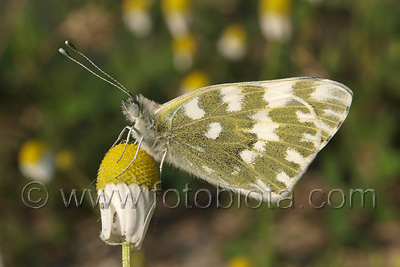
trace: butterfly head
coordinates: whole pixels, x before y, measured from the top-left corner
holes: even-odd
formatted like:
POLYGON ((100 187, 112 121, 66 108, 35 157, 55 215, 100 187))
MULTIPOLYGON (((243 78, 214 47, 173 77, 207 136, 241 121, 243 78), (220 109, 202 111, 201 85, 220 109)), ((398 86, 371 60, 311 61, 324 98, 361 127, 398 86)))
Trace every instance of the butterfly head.
POLYGON ((148 99, 141 95, 136 95, 138 96, 128 98, 128 99, 122 102, 122 111, 126 118, 129 123, 133 126, 134 132, 131 133, 136 139, 141 136, 148 137, 152 137, 154 129, 156 122, 155 112, 159 107, 160 105, 148 99))
POLYGON ((131 97, 126 100, 122 101, 122 111, 126 118, 128 122, 132 124, 133 125, 135 125, 136 121, 140 118, 143 112, 143 106, 138 100, 138 96, 134 97, 131 97))

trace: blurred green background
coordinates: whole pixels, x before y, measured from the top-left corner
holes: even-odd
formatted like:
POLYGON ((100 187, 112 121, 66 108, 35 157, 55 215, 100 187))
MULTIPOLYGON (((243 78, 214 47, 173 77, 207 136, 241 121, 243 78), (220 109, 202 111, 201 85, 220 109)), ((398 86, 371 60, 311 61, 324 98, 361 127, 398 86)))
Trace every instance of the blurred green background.
MULTIPOLYGON (((366 0, 344 1, 288 1, 203 0, 181 1, 98 1, 2 0, 0 4, 0 246, 1 261, 6 266, 120 266, 120 248, 106 245, 98 237, 101 227, 99 212, 85 199, 82 206, 65 208, 60 189, 69 196, 72 189, 94 189, 97 170, 101 160, 126 123, 120 109, 120 102, 126 95, 93 76, 57 52, 67 38, 107 72, 126 86, 134 95, 139 93, 161 104, 198 85, 304 76, 316 76, 336 80, 349 86, 354 91, 354 99, 348 118, 329 144, 318 156, 295 189, 295 209, 269 209, 266 203, 260 209, 251 209, 242 204, 239 209, 237 197, 231 209, 217 209, 215 195, 209 209, 196 208, 193 201, 194 193, 188 196, 191 209, 186 209, 183 204, 176 209, 168 209, 160 203, 155 212, 142 249, 132 255, 137 266, 400 266, 400 106, 400 2, 366 0), (43 169, 50 196, 48 203, 42 209, 31 209, 22 204, 21 191, 37 170, 21 170, 26 162, 32 163, 46 152, 46 145, 50 155, 43 169), (347 198, 343 208, 312 209, 307 205, 309 192, 314 189, 323 189, 327 195, 314 194, 316 206, 326 200, 330 189, 342 189, 347 198), (366 195, 365 209, 360 207, 360 196, 354 197, 354 207, 349 206, 350 189, 375 189, 377 206, 373 209, 371 194, 366 195), (31 144, 26 153, 28 160, 21 155, 24 145, 31 144), (233 23, 233 30, 224 32, 233 23)), ((216 189, 169 166, 164 166, 163 189, 175 188, 182 192, 186 184, 194 190, 205 187, 216 194, 216 189)), ((333 206, 339 206, 342 199, 339 193, 332 196, 333 206)), ((168 202, 172 205, 178 200, 169 194, 168 202)), ((206 206, 208 198, 203 198, 199 196, 199 202, 206 206)))

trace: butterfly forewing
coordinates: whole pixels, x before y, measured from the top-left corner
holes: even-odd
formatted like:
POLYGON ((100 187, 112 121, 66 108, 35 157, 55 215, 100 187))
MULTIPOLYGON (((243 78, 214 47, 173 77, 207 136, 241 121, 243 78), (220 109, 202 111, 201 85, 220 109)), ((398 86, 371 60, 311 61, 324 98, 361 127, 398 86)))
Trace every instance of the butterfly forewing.
POLYGON ((263 82, 255 82, 217 85, 196 90, 162 106, 158 112, 156 130, 158 135, 167 137, 167 161, 209 182, 264 200, 276 200, 283 189, 292 189, 294 185, 318 152, 336 131, 347 115, 351 100, 351 91, 342 85, 331 81, 307 78, 297 78, 263 82))

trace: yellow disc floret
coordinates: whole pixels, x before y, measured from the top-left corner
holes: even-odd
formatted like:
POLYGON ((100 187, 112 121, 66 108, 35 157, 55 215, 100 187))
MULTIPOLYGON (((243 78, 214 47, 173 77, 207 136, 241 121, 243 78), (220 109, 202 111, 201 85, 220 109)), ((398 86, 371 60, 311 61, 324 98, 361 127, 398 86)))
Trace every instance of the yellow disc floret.
POLYGON ((103 159, 98 172, 97 183, 97 190, 102 189, 103 191, 107 183, 112 183, 116 184, 124 182, 128 185, 134 183, 140 185, 145 185, 150 188, 153 188, 155 183, 158 181, 158 172, 153 158, 142 149, 139 150, 136 160, 130 164, 134 157, 137 150, 137 145, 127 144, 125 151, 123 151, 125 144, 119 144, 110 149, 103 159))

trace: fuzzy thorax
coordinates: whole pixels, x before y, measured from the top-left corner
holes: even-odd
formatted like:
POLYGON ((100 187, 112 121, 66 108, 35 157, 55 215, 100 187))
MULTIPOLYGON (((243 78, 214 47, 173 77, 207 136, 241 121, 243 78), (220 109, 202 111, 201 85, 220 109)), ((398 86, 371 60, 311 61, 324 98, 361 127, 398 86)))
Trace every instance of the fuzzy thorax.
POLYGON ((164 147, 161 146, 159 140, 160 136, 157 136, 155 128, 157 120, 157 118, 155 115, 156 110, 162 106, 154 101, 148 99, 141 95, 138 95, 134 98, 130 98, 122 102, 122 111, 126 118, 128 122, 132 125, 133 129, 131 132, 132 136, 137 140, 140 140, 143 136, 143 142, 141 147, 157 160, 160 161, 163 151, 164 147))

